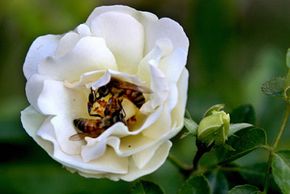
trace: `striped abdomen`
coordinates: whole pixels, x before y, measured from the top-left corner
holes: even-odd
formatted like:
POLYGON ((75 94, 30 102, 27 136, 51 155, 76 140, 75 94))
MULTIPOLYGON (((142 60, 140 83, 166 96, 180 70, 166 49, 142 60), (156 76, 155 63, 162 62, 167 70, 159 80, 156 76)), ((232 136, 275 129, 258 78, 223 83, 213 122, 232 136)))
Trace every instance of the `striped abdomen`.
POLYGON ((105 128, 105 126, 102 120, 103 119, 88 119, 81 118, 77 119, 74 119, 73 124, 74 122, 74 126, 80 130, 83 133, 90 137, 97 137, 102 133, 104 132, 105 128))
POLYGON ((141 106, 145 103, 145 98, 142 92, 133 90, 126 89, 125 91, 124 89, 124 97, 125 97, 138 107, 140 110, 141 106))

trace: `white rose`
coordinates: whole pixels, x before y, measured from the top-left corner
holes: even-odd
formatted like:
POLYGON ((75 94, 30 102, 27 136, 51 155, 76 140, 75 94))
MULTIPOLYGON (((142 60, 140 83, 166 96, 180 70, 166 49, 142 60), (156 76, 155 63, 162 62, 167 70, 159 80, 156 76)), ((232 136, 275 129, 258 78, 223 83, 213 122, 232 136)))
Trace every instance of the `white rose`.
POLYGON ((158 19, 154 14, 138 11, 129 7, 119 6, 105 6, 96 8, 85 23, 80 25, 74 30, 62 35, 48 35, 39 37, 34 41, 29 50, 23 67, 25 76, 27 80, 26 89, 27 98, 31 105, 21 112, 21 120, 25 130, 53 159, 63 164, 66 168, 83 176, 99 178, 104 177, 114 180, 121 180, 131 181, 154 171, 162 165, 167 158, 171 145, 170 139, 180 131, 183 126, 183 118, 186 104, 188 83, 188 72, 185 67, 189 42, 181 26, 173 20, 166 18, 158 19), (135 84, 136 86, 150 89, 151 93, 144 93, 146 101, 139 110, 129 99, 122 100, 122 104, 126 117, 135 116, 136 121, 127 126, 124 122, 117 122, 110 126, 97 137, 86 136, 83 140, 71 140, 72 136, 78 133, 78 129, 74 125, 73 120, 79 118, 98 118, 88 114, 88 98, 91 87, 96 89, 107 84, 112 77, 135 84))

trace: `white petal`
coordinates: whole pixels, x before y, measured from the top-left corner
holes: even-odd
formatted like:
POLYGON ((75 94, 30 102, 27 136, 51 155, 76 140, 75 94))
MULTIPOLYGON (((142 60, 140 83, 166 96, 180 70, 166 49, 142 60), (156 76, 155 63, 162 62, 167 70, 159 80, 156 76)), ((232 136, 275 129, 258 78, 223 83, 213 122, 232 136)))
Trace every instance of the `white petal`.
POLYGON ((189 41, 185 33, 180 25, 176 22, 168 18, 161 18, 161 19, 148 25, 148 30, 146 34, 147 46, 145 52, 146 53, 147 53, 153 49, 155 45, 157 40, 164 38, 168 38, 172 43, 174 48, 179 48, 184 49, 187 54, 189 43, 189 41))
POLYGON ((114 148, 115 151, 117 155, 125 157, 125 156, 129 156, 136 153, 141 151, 149 147, 154 145, 156 143, 155 139, 143 136, 142 134, 137 134, 139 135, 132 135, 124 137, 121 139, 116 139, 108 141, 108 145, 109 145, 114 148))
POLYGON ((135 163, 136 167, 140 169, 144 168, 144 167, 152 158, 156 152, 156 151, 160 146, 161 144, 161 143, 154 146, 152 146, 148 148, 133 155, 132 157, 135 163))
POLYGON ((56 160, 61 163, 67 167, 75 169, 79 172, 83 174, 87 174, 88 178, 90 174, 93 178, 96 175, 94 174, 109 173, 124 174, 128 172, 128 158, 124 158, 120 157, 117 156, 112 149, 108 148, 104 155, 96 160, 95 160, 88 162, 84 162, 80 156, 78 155, 70 155, 64 154, 56 145, 55 147, 55 151, 52 157, 56 160))
POLYGON ((59 146, 64 153, 69 154, 80 154, 82 142, 80 141, 72 141, 69 139, 72 135, 76 134, 76 130, 74 126, 73 125, 73 118, 62 116, 56 116, 51 119, 51 126, 54 127, 50 130, 54 130, 54 132, 56 135, 56 139, 59 146))
POLYGON ((74 89, 72 88, 77 88, 84 87, 89 88, 93 85, 91 83, 99 82, 98 83, 100 86, 104 85, 109 82, 107 79, 109 80, 108 76, 104 74, 108 73, 107 72, 106 70, 96 70, 98 71, 93 71, 87 72, 81 75, 79 80, 74 82, 70 82, 66 80, 64 81, 64 85, 68 88, 74 89))
POLYGON ((156 67, 152 65, 150 65, 151 79, 151 85, 150 89, 154 92, 150 95, 150 99, 141 107, 140 111, 145 114, 153 111, 156 110, 157 107, 162 105, 168 97, 169 92, 169 88, 168 84, 167 79, 161 71, 156 67))
POLYGON ((169 85, 170 90, 169 93, 167 100, 167 104, 169 112, 170 112, 176 107, 178 100, 178 89, 176 83, 174 83, 170 82, 169 85))
POLYGON ((143 82, 139 79, 139 77, 135 75, 131 75, 123 72, 117 71, 116 71, 109 69, 104 73, 103 77, 100 78, 90 84, 86 84, 88 88, 93 87, 91 88, 96 89, 106 84, 110 81, 111 77, 112 77, 125 81, 129 82, 142 87, 145 86, 143 82))
POLYGON ((92 21, 94 21, 96 17, 106 12, 116 12, 120 13, 127 14, 135 18, 140 22, 146 26, 147 24, 158 20, 157 16, 151 13, 142 11, 137 11, 137 10, 127 6, 121 5, 114 5, 110 6, 102 6, 98 7, 91 13, 86 22, 87 24, 91 25, 92 21))
POLYGON ((120 71, 130 73, 135 73, 137 69, 137 65, 143 56, 144 40, 144 31, 143 27, 136 19, 131 16, 127 14, 120 13, 114 12, 109 12, 99 15, 98 17, 91 21, 91 25, 92 33, 97 36, 105 39, 108 46, 113 53, 115 57, 120 71))
POLYGON ((107 142, 105 141, 96 141, 96 139, 94 138, 87 138, 86 137, 87 145, 82 146, 81 155, 82 159, 86 162, 93 161, 91 160, 97 159, 102 156, 105 152, 107 147, 107 142))
POLYGON ((165 161, 169 153, 170 148, 172 144, 170 141, 167 141, 158 148, 155 153, 151 160, 141 169, 138 169, 133 160, 130 160, 129 167, 129 171, 126 175, 122 176, 120 176, 120 178, 126 181, 132 181, 142 176, 150 173, 154 171, 160 167, 165 161))
POLYGON ((21 111, 21 120, 23 127, 30 136, 45 150, 50 153, 51 153, 53 149, 52 145, 48 142, 37 136, 37 132, 43 123, 45 121, 46 117, 42 115, 38 112, 31 106, 30 106, 25 109, 26 110, 21 111))
MULTIPOLYGON (((50 119, 46 119, 47 122, 42 124, 39 131, 36 133, 41 137, 38 137, 34 132, 34 138, 48 153, 51 157, 64 165, 69 168, 72 168, 82 173, 87 174, 85 173, 91 174, 112 173, 122 174, 127 173, 128 169, 128 158, 121 157, 117 156, 111 148, 108 148, 104 154, 96 160, 91 160, 93 161, 87 162, 83 161, 79 154, 72 155, 67 153, 62 149, 68 145, 59 145, 62 143, 68 143, 66 142, 62 142, 63 140, 65 141, 67 140, 62 138, 56 137, 56 132, 58 136, 60 132, 64 134, 68 132, 61 132, 60 129, 55 130, 54 128, 60 126, 55 123, 59 121, 53 121, 49 123, 50 119)), ((79 151, 70 150, 69 152, 73 152, 77 153, 79 151)), ((73 142, 77 144, 81 142, 79 142, 73 142)), ((70 148, 73 149, 74 145, 70 148)))
POLYGON ((90 28, 85 24, 80 24, 76 29, 77 32, 82 36, 91 36, 92 35, 91 32, 90 28))
POLYGON ((165 136, 169 131, 170 133, 171 127, 171 116, 169 111, 167 107, 164 107, 164 108, 160 116, 157 121, 152 124, 151 126, 144 130, 142 132, 144 136, 154 139, 159 139, 163 136, 165 136))
POLYGON ((79 40, 80 39, 80 35, 78 33, 74 32, 69 32, 65 34, 64 35, 60 40, 58 44, 57 48, 55 52, 55 56, 58 57, 64 56, 66 54, 74 48, 76 44, 79 40))
POLYGON ((40 36, 34 41, 29 49, 27 56, 26 56, 23 68, 24 74, 26 78, 27 79, 28 79, 34 74, 37 72, 37 67, 46 57, 51 56, 53 55, 57 47, 57 45, 61 36, 55 35, 48 35, 44 36, 40 36))
POLYGON ((171 41, 168 39, 159 39, 156 43, 155 47, 148 53, 146 55, 140 62, 138 66, 138 69, 137 74, 140 79, 144 80, 147 84, 151 83, 151 73, 150 66, 158 67, 159 64, 161 59, 170 54, 173 48, 171 41))
POLYGON ((178 102, 176 106, 173 110, 171 114, 172 116, 172 128, 174 129, 172 132, 171 137, 175 136, 176 134, 177 133, 182 129, 183 125, 185 111, 187 98, 188 83, 188 79, 189 75, 187 69, 184 69, 182 73, 178 82, 178 94, 179 94, 178 98, 178 102))
POLYGON ((71 51, 62 57, 49 58, 39 65, 38 71, 43 75, 47 75, 54 79, 61 80, 75 81, 79 79, 80 75, 86 72, 97 70, 108 69, 117 69, 116 63, 114 57, 110 51, 107 47, 104 39, 95 37, 82 37, 79 41, 71 51))
POLYGON ((159 67, 160 69, 164 74, 170 81, 175 83, 178 81, 181 74, 186 64, 187 57, 187 53, 186 50, 180 48, 176 48, 169 56, 164 57, 160 62, 159 67))
POLYGON ((79 117, 87 115, 87 98, 86 94, 81 91, 83 90, 77 89, 70 89, 64 86, 63 82, 51 80, 45 80, 43 86, 42 90, 37 99, 37 107, 43 114, 48 115, 69 115, 72 117, 79 117))
POLYGON ((38 105, 38 99, 42 91, 44 86, 44 81, 48 78, 46 77, 38 74, 34 74, 28 79, 25 90, 26 91, 26 95, 29 102, 37 111, 41 112, 38 105))
POLYGON ((81 155, 85 162, 86 161, 90 161, 96 159, 100 157, 105 153, 107 144, 111 139, 118 138, 125 136, 129 134, 129 130, 128 129, 123 123, 119 122, 109 128, 97 138, 93 138, 87 137, 85 139, 87 143, 86 145, 82 146, 82 148, 81 155))

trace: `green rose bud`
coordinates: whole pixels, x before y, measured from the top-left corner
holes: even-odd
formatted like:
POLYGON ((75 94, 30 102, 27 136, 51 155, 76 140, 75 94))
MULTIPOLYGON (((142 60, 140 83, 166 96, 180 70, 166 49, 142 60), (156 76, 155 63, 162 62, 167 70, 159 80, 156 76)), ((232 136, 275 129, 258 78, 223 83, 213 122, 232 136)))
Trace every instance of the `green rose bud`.
MULTIPOLYGON (((197 132, 197 136, 198 140, 208 145, 212 144, 213 142, 217 145, 219 145, 224 144, 228 137, 230 124, 230 115, 221 110, 223 108, 222 107, 218 109, 209 109, 205 115, 205 116, 201 121, 198 127, 197 132)), ((221 106, 223 105, 219 105, 217 106, 221 106)))

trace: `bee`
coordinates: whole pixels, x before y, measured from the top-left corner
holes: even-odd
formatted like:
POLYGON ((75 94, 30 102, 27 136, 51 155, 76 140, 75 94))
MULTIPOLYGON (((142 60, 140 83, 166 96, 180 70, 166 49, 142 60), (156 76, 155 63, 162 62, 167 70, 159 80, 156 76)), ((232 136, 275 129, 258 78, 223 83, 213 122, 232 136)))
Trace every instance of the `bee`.
POLYGON ((71 140, 80 140, 87 136, 94 138, 98 137, 101 134, 107 129, 116 123, 119 122, 126 124, 126 120, 125 119, 126 115, 124 110, 122 106, 122 102, 124 98, 130 100, 136 107, 140 109, 145 102, 145 98, 143 94, 152 92, 147 88, 135 85, 135 84, 124 81, 119 80, 115 78, 111 78, 110 82, 107 84, 98 88, 97 90, 90 89, 90 93, 88 97, 87 109, 90 116, 96 117, 95 119, 91 119, 79 118, 73 121, 74 125, 80 132, 70 137, 71 140))
POLYGON ((104 113, 104 117, 99 116, 94 119, 88 119, 82 118, 74 119, 73 124, 74 122, 74 126, 81 132, 70 137, 70 140, 80 140, 86 137, 86 136, 94 138, 98 137, 101 134, 107 129, 113 125, 118 122, 126 123, 125 119, 126 115, 121 104, 122 102, 120 99, 111 97, 108 102, 105 108, 104 113))
POLYGON ((88 136, 93 138, 97 137, 102 133, 105 131, 105 124, 104 119, 96 118, 98 119, 91 119, 77 118, 79 119, 74 119, 73 124, 74 122, 74 126, 81 132, 70 136, 69 140, 76 141, 81 140, 88 136))
POLYGON ((145 98, 143 94, 144 93, 151 93, 150 89, 140 86, 138 86, 132 83, 126 81, 122 81, 115 78, 111 78, 110 82, 107 84, 99 88, 98 89, 96 93, 94 93, 96 101, 97 100, 106 96, 110 93, 116 97, 119 98, 126 98, 132 102, 136 107, 141 108, 141 107, 145 102, 145 98))

